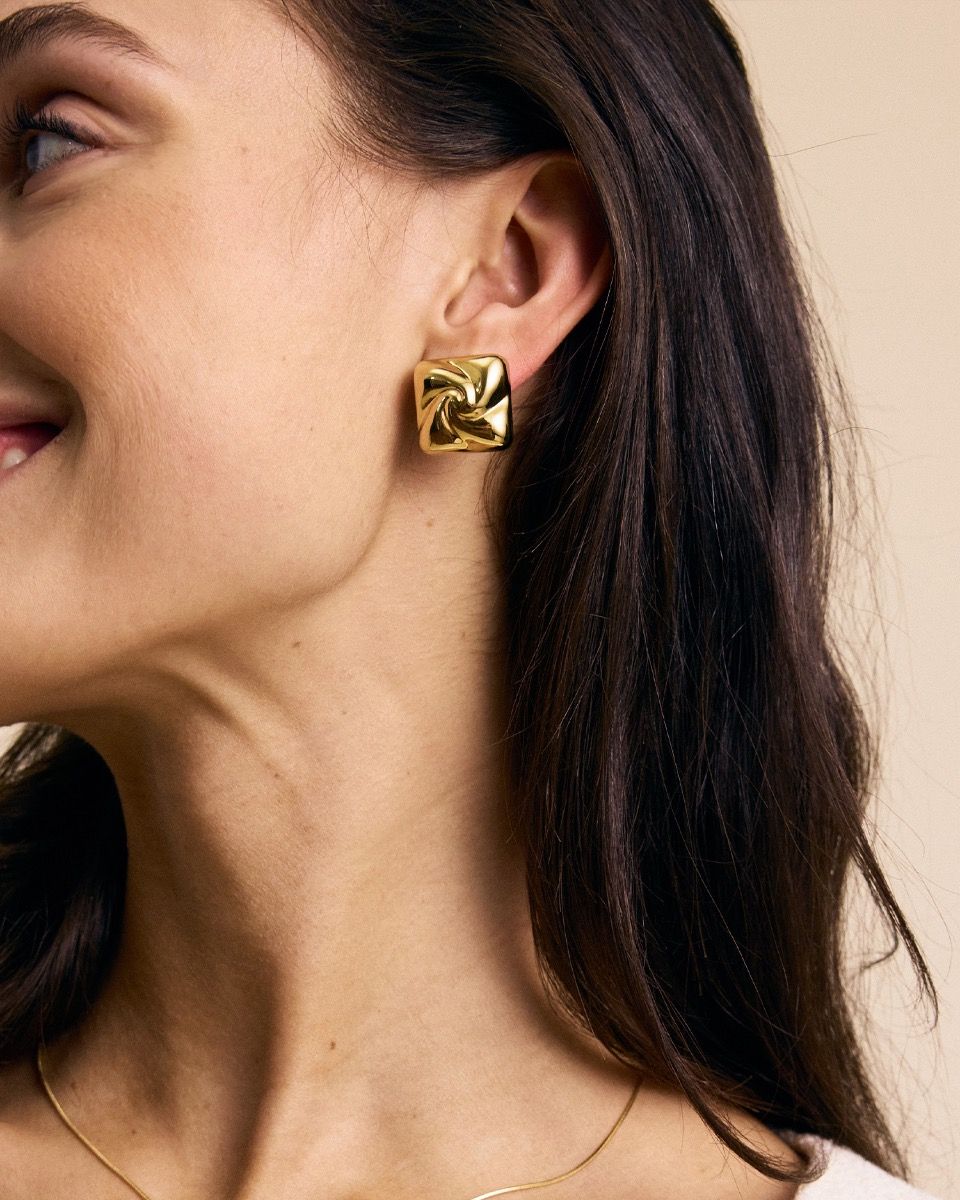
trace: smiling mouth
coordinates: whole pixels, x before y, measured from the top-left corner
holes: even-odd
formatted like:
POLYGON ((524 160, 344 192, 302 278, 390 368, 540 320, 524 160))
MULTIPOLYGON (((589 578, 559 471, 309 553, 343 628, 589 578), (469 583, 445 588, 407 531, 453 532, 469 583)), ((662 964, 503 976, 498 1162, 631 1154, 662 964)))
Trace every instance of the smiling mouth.
POLYGON ((10 426, 0 429, 0 474, 10 471, 31 457, 57 436, 61 431, 60 426, 47 422, 34 422, 10 426))

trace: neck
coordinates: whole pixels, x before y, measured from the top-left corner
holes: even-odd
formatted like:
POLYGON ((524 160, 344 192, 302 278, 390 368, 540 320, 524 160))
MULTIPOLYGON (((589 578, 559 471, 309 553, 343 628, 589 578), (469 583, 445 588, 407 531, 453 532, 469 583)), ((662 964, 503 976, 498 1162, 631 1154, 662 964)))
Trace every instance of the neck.
MULTIPOLYGON (((550 1176, 590 1151, 611 1125, 630 1093, 633 1076, 553 1010, 537 975, 520 847, 510 827, 503 755, 502 656, 486 615, 417 598, 417 614, 378 613, 353 595, 344 611, 265 621, 205 644, 185 662, 169 660, 136 688, 137 701, 88 718, 79 731, 107 758, 122 797, 130 852, 123 944, 105 989, 82 1025, 50 1050, 51 1077, 74 1086, 75 1111, 121 1147, 128 1118, 147 1147, 174 1143, 186 1173, 181 1191, 239 1195, 240 1185, 289 1194, 289 1147, 307 1145, 332 1195, 387 1187, 406 1163, 411 1187, 436 1179, 438 1195, 550 1176)), ((175 1196, 166 1159, 163 1192, 175 1196)))

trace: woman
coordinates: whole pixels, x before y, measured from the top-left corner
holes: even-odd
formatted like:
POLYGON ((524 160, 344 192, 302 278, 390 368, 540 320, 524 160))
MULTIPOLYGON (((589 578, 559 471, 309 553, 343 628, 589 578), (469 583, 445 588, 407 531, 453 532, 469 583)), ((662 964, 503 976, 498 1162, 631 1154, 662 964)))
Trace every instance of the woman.
POLYGON ((0 245, 4 652, 0 722, 27 724, 3 761, 0 1148, 3 1200, 451 1198, 544 1188, 566 1200, 917 1196, 862 1061, 840 951, 843 890, 859 871, 935 1003, 927 968, 862 831, 874 745, 825 623, 834 469, 817 327, 791 254, 741 58, 730 32, 707 0, 412 0, 104 0, 66 5, 0 0, 0 84, 7 124, 0 245))

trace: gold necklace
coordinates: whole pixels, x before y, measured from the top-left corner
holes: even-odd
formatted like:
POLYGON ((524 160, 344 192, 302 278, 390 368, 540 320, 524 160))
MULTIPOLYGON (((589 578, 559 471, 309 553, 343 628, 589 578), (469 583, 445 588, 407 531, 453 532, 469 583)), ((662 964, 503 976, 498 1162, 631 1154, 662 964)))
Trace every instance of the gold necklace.
MULTIPOLYGON (((564 1173, 548 1179, 520 1185, 514 1185, 486 1192, 470 1200, 489 1200, 493 1197, 524 1190, 543 1187, 563 1181, 582 1169, 599 1154, 610 1141, 628 1114, 639 1089, 641 1080, 638 1078, 630 1097, 615 1123, 602 1141, 587 1157, 574 1167, 564 1173)), ((43 1045, 39 1044, 37 1048, 36 1064, 44 1091, 59 1116, 71 1131, 105 1166, 125 1183, 142 1200, 153 1200, 150 1196, 137 1186, 79 1131, 64 1111, 47 1081, 42 1060, 43 1045)))

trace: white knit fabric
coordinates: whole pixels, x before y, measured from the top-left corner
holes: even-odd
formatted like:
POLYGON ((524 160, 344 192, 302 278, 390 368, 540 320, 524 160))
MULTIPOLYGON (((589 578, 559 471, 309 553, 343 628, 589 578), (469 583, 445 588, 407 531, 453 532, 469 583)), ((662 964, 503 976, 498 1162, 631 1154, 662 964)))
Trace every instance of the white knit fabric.
POLYGON ((816 1135, 780 1129, 776 1132, 793 1147, 805 1152, 819 1164, 820 1174, 814 1181, 799 1188, 797 1192, 798 1200, 938 1200, 932 1195, 909 1184, 873 1164, 848 1148, 816 1135))

